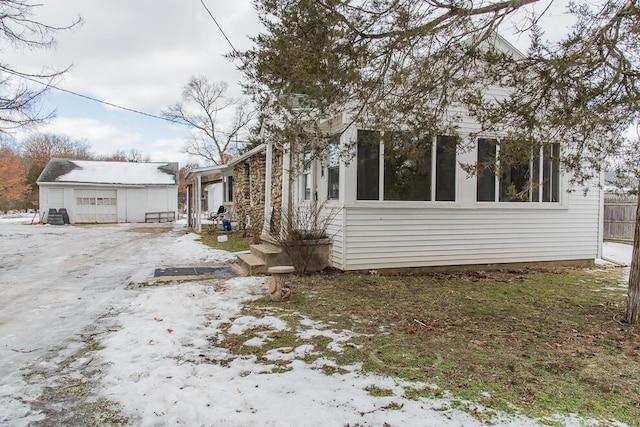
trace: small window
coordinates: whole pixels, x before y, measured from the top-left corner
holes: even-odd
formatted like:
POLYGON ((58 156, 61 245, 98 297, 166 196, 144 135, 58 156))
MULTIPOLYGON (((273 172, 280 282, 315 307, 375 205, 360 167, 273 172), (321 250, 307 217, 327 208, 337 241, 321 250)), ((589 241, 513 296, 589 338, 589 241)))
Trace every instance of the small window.
POLYGON ((559 166, 560 144, 555 143, 548 146, 546 146, 543 151, 543 170, 542 193, 542 202, 559 202, 559 166))
POLYGON ((339 190, 340 180, 339 173, 340 153, 339 140, 337 139, 328 146, 329 154, 327 170, 327 198, 330 200, 339 200, 339 190))
POLYGON ((379 200, 380 156, 380 133, 376 131, 362 130, 358 130, 357 135, 357 200, 379 200))
POLYGON ((457 166, 456 159, 456 138, 449 136, 438 136, 437 140, 436 159, 436 188, 435 201, 455 201, 455 186, 457 166))
POLYGON ((492 139, 482 139, 478 139, 478 157, 477 162, 478 166, 477 187, 477 201, 495 201, 496 177, 495 172, 496 150, 496 145, 497 141, 492 139))
POLYGON ((234 192, 233 185, 233 176, 227 176, 224 182, 226 198, 227 203, 228 202, 233 202, 233 190, 234 192))
POLYGON ((302 180, 303 200, 310 200, 311 196, 311 151, 306 151, 303 155, 303 167, 302 180))

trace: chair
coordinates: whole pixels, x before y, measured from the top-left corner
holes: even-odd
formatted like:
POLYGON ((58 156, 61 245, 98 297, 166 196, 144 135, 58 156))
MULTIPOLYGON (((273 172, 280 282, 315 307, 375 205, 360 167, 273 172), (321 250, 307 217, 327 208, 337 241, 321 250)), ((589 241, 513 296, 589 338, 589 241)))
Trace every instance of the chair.
POLYGON ((215 222, 215 226, 219 225, 218 224, 218 220, 223 218, 226 211, 225 207, 224 205, 220 205, 217 212, 215 213, 211 213, 210 215, 210 219, 215 222))

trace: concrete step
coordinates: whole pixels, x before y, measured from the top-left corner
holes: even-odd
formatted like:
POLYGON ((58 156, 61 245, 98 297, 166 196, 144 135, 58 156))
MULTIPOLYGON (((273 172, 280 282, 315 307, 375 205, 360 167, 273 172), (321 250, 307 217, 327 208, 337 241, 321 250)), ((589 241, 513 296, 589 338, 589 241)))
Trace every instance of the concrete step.
POLYGON ((263 260, 265 264, 269 267, 279 265, 289 265, 288 257, 284 251, 279 247, 269 244, 262 243, 260 244, 250 245, 250 250, 251 254, 263 260))
POLYGON ((252 254, 238 254, 237 258, 239 266, 244 269, 248 275, 267 274, 267 264, 260 258, 252 254))
POLYGON ((251 253, 257 256, 264 255, 276 255, 282 252, 281 248, 272 245, 266 244, 251 244, 250 247, 251 253))

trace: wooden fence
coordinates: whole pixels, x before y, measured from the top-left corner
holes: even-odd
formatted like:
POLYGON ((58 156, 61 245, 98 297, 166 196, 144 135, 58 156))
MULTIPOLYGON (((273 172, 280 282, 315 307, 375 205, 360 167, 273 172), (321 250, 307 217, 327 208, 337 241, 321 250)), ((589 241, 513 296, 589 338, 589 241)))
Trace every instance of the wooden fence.
POLYGON ((604 240, 616 240, 633 241, 634 236, 637 202, 637 196, 631 196, 611 194, 605 194, 604 211, 604 240))

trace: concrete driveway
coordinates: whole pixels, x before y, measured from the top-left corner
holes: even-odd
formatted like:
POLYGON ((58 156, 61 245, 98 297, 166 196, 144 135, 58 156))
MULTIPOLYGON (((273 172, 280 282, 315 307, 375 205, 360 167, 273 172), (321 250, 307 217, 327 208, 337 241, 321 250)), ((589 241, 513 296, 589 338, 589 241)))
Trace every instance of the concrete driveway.
POLYGON ((105 226, 40 226, 0 221, 0 404, 5 409, 15 404, 10 396, 23 384, 22 377, 25 368, 30 368, 53 356, 66 347, 71 340, 102 316, 109 313, 113 304, 132 297, 133 293, 125 289, 130 282, 141 282, 151 277, 155 269, 191 265, 210 265, 224 263, 232 258, 227 252, 211 250, 194 241, 194 234, 186 235, 183 226, 170 224, 125 224, 105 226))

